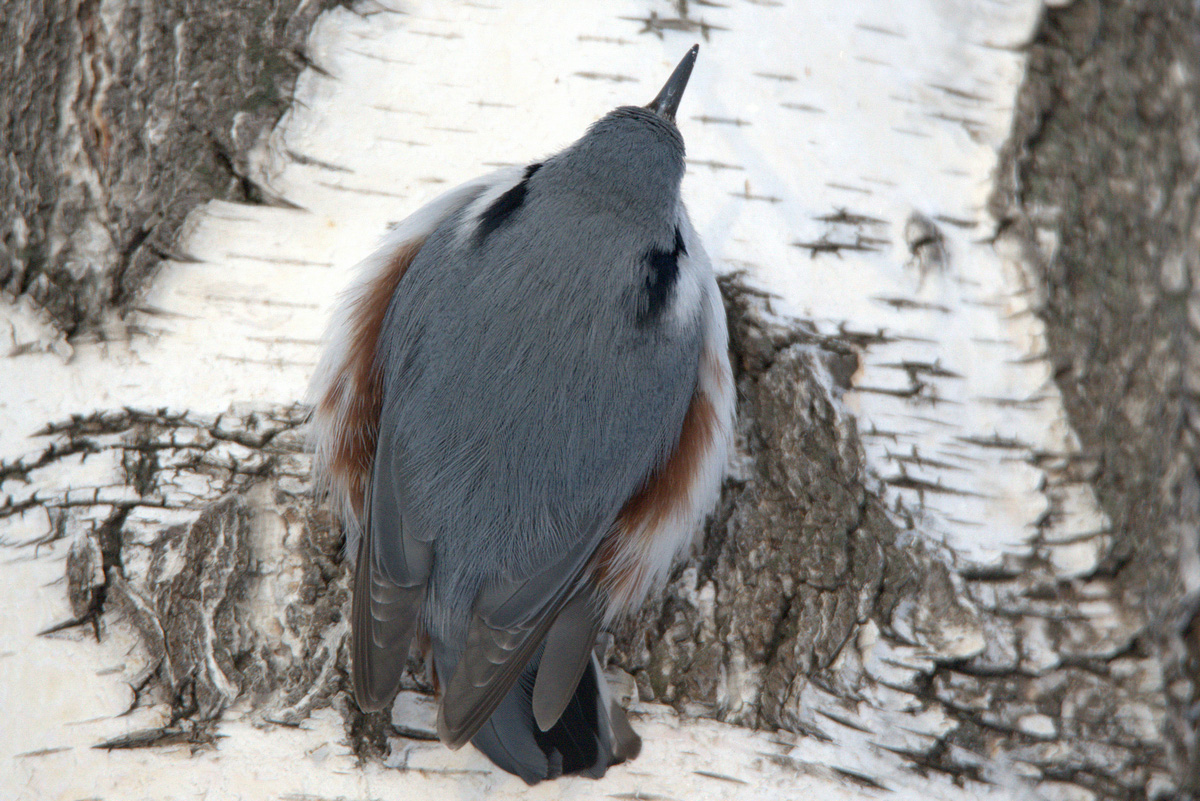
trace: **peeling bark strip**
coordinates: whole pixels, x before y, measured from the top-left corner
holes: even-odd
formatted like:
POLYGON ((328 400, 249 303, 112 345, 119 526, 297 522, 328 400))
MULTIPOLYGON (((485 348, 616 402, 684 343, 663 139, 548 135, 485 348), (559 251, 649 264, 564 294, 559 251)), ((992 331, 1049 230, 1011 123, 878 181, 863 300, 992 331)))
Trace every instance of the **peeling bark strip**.
POLYGON ((309 63, 302 46, 315 19, 335 0, 219 3, 64 0, 60 2, 8 3, 0 17, 0 109, 0 150, 10 158, 0 176, 0 291, 28 295, 50 312, 57 325, 68 334, 97 324, 106 310, 130 308, 162 259, 170 257, 181 224, 194 206, 213 198, 249 203, 274 202, 252 177, 247 154, 287 107, 297 74, 309 63))
POLYGON ((142 653, 127 654, 135 707, 162 702, 172 711, 169 725, 101 744, 105 748, 147 747, 185 740, 194 744, 212 741, 211 726, 236 699, 249 698, 260 720, 294 725, 342 689, 341 653, 348 629, 340 611, 350 598, 348 577, 340 556, 343 539, 328 515, 309 510, 309 458, 301 453, 305 409, 294 407, 212 419, 133 410, 77 417, 48 427, 42 434, 54 439, 39 457, 10 472, 0 462, 0 478, 21 477, 23 490, 0 506, 0 521, 33 508, 52 510, 63 522, 54 536, 74 536, 67 562, 67 592, 74 618, 52 629, 89 624, 100 639, 114 621, 133 627, 142 653), (88 496, 44 481, 72 463, 82 451, 94 462, 106 460, 119 481, 88 496))

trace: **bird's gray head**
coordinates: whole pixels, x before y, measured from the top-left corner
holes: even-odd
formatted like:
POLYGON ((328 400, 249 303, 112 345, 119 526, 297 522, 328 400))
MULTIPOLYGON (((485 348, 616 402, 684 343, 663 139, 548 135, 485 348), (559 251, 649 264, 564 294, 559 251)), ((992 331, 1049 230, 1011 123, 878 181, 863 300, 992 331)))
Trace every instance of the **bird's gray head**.
POLYGON ((684 171, 684 141, 675 123, 675 114, 695 62, 699 46, 692 46, 653 101, 644 107, 622 106, 609 113, 592 125, 583 137, 559 155, 560 168, 575 174, 581 187, 604 187, 604 194, 620 204, 634 207, 649 204, 660 208, 674 205, 684 171))

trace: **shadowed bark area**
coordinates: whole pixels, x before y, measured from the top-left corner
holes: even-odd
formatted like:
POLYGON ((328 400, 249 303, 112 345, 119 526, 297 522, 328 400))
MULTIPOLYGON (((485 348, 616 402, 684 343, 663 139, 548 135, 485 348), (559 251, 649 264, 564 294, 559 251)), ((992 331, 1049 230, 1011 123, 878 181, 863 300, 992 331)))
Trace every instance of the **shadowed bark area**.
POLYGON ((337 0, 219 3, 196 0, 16 0, 0 16, 0 150, 7 160, 0 174, 0 288, 12 295, 27 295, 48 311, 57 326, 70 336, 83 328, 96 328, 107 309, 128 309, 161 260, 172 254, 179 228, 193 207, 212 198, 254 203, 275 202, 251 179, 247 156, 263 133, 269 131, 289 104, 296 76, 308 63, 302 47, 315 18, 337 0))
POLYGON ((1087 475, 1112 523, 1112 546, 1102 570, 1114 577, 1124 608, 1141 619, 1141 629, 1132 646, 1160 657, 1170 695, 1167 728, 1172 767, 1186 794, 1200 794, 1200 761, 1195 730, 1200 713, 1200 624, 1196 616, 1200 587, 1200 453, 1200 173, 1200 7, 1183 0, 1107 2, 1081 0, 1061 9, 1048 10, 1029 51, 1029 66, 1015 130, 1001 170, 1002 183, 993 205, 998 217, 1021 237, 1040 298, 1056 379, 1089 470, 1087 475))

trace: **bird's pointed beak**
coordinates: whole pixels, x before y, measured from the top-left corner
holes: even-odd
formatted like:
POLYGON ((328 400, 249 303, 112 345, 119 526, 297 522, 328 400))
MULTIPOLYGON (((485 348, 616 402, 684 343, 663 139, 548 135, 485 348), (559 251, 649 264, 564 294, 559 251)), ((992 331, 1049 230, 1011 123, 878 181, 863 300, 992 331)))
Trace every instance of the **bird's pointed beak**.
POLYGON ((699 45, 693 45, 672 73, 659 93, 646 107, 667 121, 674 123, 676 112, 689 79, 698 53, 699 45))

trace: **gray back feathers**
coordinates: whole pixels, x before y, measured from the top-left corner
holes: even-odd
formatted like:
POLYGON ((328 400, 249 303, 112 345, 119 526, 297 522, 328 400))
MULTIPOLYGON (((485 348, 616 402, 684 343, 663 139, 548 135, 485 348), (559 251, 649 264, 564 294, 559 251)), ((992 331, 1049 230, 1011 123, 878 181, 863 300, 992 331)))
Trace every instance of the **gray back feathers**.
MULTIPOLYGON (((643 109, 619 109, 598 122, 580 141, 527 174, 518 201, 502 196, 473 221, 462 208, 442 222, 413 261, 385 321, 380 343, 385 392, 377 459, 395 486, 374 490, 395 493, 398 520, 372 519, 371 527, 432 544, 435 555, 424 609, 432 636, 461 644, 476 596, 488 581, 525 579, 572 547, 595 548, 622 506, 673 447, 695 387, 701 337, 699 315, 680 324, 645 319, 649 251, 668 252, 675 246, 683 150, 676 130, 643 109)), ((376 542, 384 567, 402 558, 401 545, 386 538, 376 542)))
MULTIPOLYGON (((601 543, 617 531, 619 514, 672 455, 698 388, 701 353, 713 323, 707 297, 712 279, 679 197, 685 155, 670 101, 657 112, 622 106, 594 124, 581 139, 543 163, 501 172, 453 191, 413 217, 414 240, 397 243, 411 262, 380 256, 377 267, 403 270, 382 322, 375 358, 382 400, 362 519, 353 613, 354 691, 364 709, 382 708, 396 688, 415 632, 427 631, 443 692, 438 724, 441 740, 455 748, 472 738, 499 764, 532 782, 565 771, 602 775, 606 766, 636 754, 639 741, 606 691, 591 649, 611 599, 594 572, 601 543)), ((666 87, 681 93, 694 48, 666 87)))

